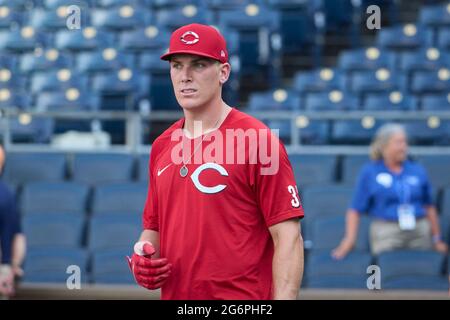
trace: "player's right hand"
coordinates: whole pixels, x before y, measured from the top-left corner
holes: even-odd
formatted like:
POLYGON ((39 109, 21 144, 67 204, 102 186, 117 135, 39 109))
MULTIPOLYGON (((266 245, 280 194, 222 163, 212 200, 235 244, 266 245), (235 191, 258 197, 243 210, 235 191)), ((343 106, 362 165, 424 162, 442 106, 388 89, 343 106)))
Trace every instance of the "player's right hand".
POLYGON ((152 290, 160 288, 171 274, 171 266, 166 258, 153 259, 151 257, 156 251, 150 242, 144 242, 141 246, 135 245, 135 251, 131 258, 127 256, 128 264, 137 284, 147 289, 152 290), (140 250, 136 249, 140 246, 140 250))

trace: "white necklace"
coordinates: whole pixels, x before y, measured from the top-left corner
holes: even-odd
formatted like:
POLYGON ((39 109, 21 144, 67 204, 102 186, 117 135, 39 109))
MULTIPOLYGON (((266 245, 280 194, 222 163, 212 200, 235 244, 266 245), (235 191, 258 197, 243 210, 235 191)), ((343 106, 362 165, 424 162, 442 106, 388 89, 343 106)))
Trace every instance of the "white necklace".
MULTIPOLYGON (((182 159, 183 165, 180 169, 180 176, 184 178, 185 177, 187 176, 189 171, 188 170, 187 165, 186 167, 187 162, 185 162, 184 157, 184 148, 182 148, 182 159)), ((207 134, 208 133, 204 133, 203 136, 202 140, 200 142, 194 149, 188 160, 188 162, 190 162, 195 153, 202 144, 207 134)), ((222 117, 222 115, 221 115, 213 126, 211 131, 215 129, 219 122, 222 117)))

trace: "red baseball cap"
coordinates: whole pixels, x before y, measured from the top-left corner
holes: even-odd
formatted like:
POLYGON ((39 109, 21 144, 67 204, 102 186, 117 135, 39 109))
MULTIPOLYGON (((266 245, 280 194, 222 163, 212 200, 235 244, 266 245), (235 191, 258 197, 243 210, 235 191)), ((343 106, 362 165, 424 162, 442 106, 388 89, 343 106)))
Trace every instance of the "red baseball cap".
POLYGON ((215 59, 225 64, 228 60, 228 53, 226 47, 226 42, 224 38, 217 29, 211 26, 200 24, 195 24, 195 23, 180 27, 172 33, 170 41, 169 51, 160 57, 163 60, 169 60, 172 55, 177 54, 192 54, 215 59))

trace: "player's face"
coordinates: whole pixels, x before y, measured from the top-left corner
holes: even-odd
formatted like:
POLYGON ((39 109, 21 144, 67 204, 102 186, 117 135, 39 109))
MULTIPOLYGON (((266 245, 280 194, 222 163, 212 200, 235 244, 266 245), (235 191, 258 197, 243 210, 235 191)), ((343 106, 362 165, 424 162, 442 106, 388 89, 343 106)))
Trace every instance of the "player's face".
POLYGON ((170 65, 170 73, 175 95, 178 102, 183 109, 188 109, 201 108, 207 106, 212 102, 221 100, 221 88, 228 78, 229 74, 229 63, 223 64, 215 60, 193 55, 175 55, 171 58, 170 65))
POLYGON ((400 132, 392 135, 384 149, 383 156, 388 159, 395 162, 401 162, 405 160, 407 156, 408 147, 406 134, 400 132))

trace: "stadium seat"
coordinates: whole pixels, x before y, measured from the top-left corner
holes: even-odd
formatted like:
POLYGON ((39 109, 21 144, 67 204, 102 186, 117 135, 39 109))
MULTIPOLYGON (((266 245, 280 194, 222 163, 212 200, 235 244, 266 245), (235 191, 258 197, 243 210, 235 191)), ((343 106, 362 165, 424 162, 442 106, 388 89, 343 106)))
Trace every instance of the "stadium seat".
POLYGON ((4 176, 6 180, 14 185, 23 185, 21 184, 37 181, 63 181, 65 176, 66 162, 65 155, 58 153, 14 153, 12 152, 8 154, 4 171, 4 176))
POLYGON ((122 94, 126 93, 136 98, 143 97, 147 93, 151 83, 149 76, 142 75, 137 70, 133 70, 126 68, 124 68, 117 71, 98 74, 92 77, 92 86, 93 90, 104 94, 113 93, 118 94, 122 93, 122 94))
POLYGON ((425 48, 417 51, 406 52, 401 55, 400 68, 411 73, 415 71, 421 70, 430 71, 436 71, 444 67, 450 68, 450 56, 447 52, 439 50, 438 48, 425 48))
POLYGON ((68 69, 62 69, 55 71, 41 71, 34 74, 30 77, 30 89, 33 94, 45 92, 65 91, 71 88, 76 88, 80 92, 84 92, 88 91, 88 78, 77 74, 73 75, 68 69))
POLYGON ((147 152, 146 154, 142 154, 138 156, 137 165, 137 171, 138 169, 137 175, 138 181, 143 181, 148 183, 149 175, 149 155, 147 152))
POLYGON ((51 135, 54 130, 54 123, 52 119, 44 118, 46 117, 33 116, 28 113, 24 112, 12 117, 9 122, 9 126, 11 133, 13 143, 18 143, 45 144, 50 142, 51 135))
POLYGON ((204 7, 193 4, 186 4, 182 6, 170 7, 162 8, 156 11, 156 25, 161 27, 166 28, 170 31, 173 31, 178 28, 184 25, 195 23, 207 24, 211 24, 211 20, 208 12, 204 7))
POLYGON ((151 23, 151 12, 144 7, 139 6, 135 4, 132 7, 130 4, 126 4, 119 7, 115 7, 108 9, 94 9, 91 13, 91 17, 93 26, 102 29, 109 29, 117 31, 128 30, 143 26, 146 24, 151 23))
POLYGON ((70 87, 63 91, 48 92, 44 92, 39 94, 36 99, 36 110, 43 111, 72 111, 70 112, 79 111, 97 111, 99 108, 99 102, 100 104, 99 96, 94 93, 90 92, 86 94, 88 92, 82 92, 76 87, 70 87))
POLYGON ((133 160, 132 155, 122 154, 75 154, 73 159, 72 178, 75 181, 91 184, 105 183, 110 182, 126 182, 132 180, 133 160))
POLYGON ((381 47, 394 50, 410 50, 419 48, 425 41, 425 31, 421 28, 413 24, 407 24, 403 25, 389 27, 383 27, 378 34, 377 43, 378 46, 381 47))
POLYGON ((398 91, 390 91, 392 92, 370 93, 366 94, 363 104, 363 109, 372 111, 413 111, 417 110, 417 99, 407 93, 398 91))
POLYGON ((95 0, 98 7, 105 8, 117 7, 130 4, 130 0, 95 0))
POLYGON ((406 121, 403 123, 407 133, 409 143, 419 145, 450 145, 450 120, 442 120, 437 117, 433 116, 428 118, 428 120, 414 120, 406 121))
POLYGON ((438 34, 437 43, 437 45, 438 47, 448 51, 450 48, 450 29, 448 28, 441 28, 438 34))
POLYGON ((88 246, 91 251, 114 249, 126 249, 130 250, 139 237, 142 230, 141 219, 139 215, 102 215, 91 217, 88 234, 88 246))
POLYGON ((371 265, 372 259, 370 253, 350 252, 346 257, 341 260, 336 260, 332 258, 329 251, 321 252, 322 251, 309 253, 306 265, 305 276, 305 284, 307 288, 331 288, 336 289, 340 288, 351 289, 367 289, 367 277, 368 279, 367 268, 371 265))
POLYGON ((67 271, 72 272, 68 267, 71 266, 78 266, 80 269, 80 279, 81 283, 88 283, 87 268, 88 257, 87 252, 83 249, 74 247, 75 248, 33 248, 28 250, 24 267, 24 277, 23 281, 26 283, 30 282, 39 283, 57 283, 66 287, 67 280, 70 275, 67 271))
POLYGON ((379 48, 373 47, 370 47, 362 49, 355 49, 349 50, 342 52, 339 56, 338 66, 339 68, 348 72, 356 71, 369 70, 377 70, 381 68, 391 69, 395 68, 396 57, 394 53, 379 48))
POLYGON ((382 124, 382 122, 371 117, 365 117, 360 120, 334 120, 332 127, 331 139, 333 143, 340 144, 350 144, 367 145, 372 139, 376 131, 382 124))
MULTIPOLYGON (((341 215, 339 216, 319 217, 311 219, 308 230, 309 238, 311 241, 313 250, 326 250, 329 252, 339 245, 345 234, 346 215, 341 215)), ((365 252, 369 252, 369 236, 370 218, 366 216, 361 216, 358 231, 357 239, 353 250, 365 252)))
POLYGON ((125 257, 130 255, 131 249, 131 243, 129 249, 109 250, 103 250, 93 251, 92 256, 92 266, 91 264, 92 272, 91 274, 92 278, 92 282, 96 284, 131 284, 135 283, 134 277, 130 271, 125 257))
POLYGON ((31 214, 56 213, 82 215, 85 214, 89 188, 83 184, 71 182, 33 182, 25 185, 21 197, 22 209, 22 213, 26 215, 31 214))
POLYGON ((43 213, 41 214, 34 214, 28 215, 23 218, 23 228, 27 241, 27 246, 31 248, 37 247, 44 248, 72 248, 81 247, 84 233, 84 216, 78 215, 59 213, 47 214, 43 213))
POLYGON ((297 126, 301 144, 310 145, 321 145, 328 144, 329 140, 330 122, 326 120, 320 120, 310 119, 305 116, 299 116, 296 121, 297 126))
POLYGON ((443 190, 443 192, 441 204, 441 216, 446 216, 449 223, 450 223, 450 187, 448 187, 443 190))
POLYGON ((34 53, 27 53, 21 56, 20 67, 20 71, 24 73, 30 73, 38 71, 50 71, 51 69, 55 69, 70 68, 72 63, 70 57, 63 53, 55 49, 49 49, 44 52, 38 55, 34 53))
POLYGON ((434 95, 432 94, 422 95, 421 102, 421 109, 424 110, 441 110, 443 111, 450 110, 450 93, 448 94, 438 94, 434 95))
POLYGON ((127 31, 122 32, 119 37, 119 45, 122 50, 139 51, 146 52, 154 50, 158 51, 164 50, 168 47, 169 43, 170 35, 167 31, 163 29, 153 25, 149 25, 144 28, 137 28, 133 30, 127 31))
POLYGON ((320 185, 318 186, 314 186, 303 188, 302 191, 303 206, 308 215, 308 218, 314 218, 334 216, 341 216, 345 214, 350 204, 353 192, 353 188, 339 185, 320 185))
POLYGON ((9 6, 10 5, 6 6, 4 4, 0 4, 1 15, 0 24, 0 30, 4 29, 7 30, 11 28, 12 27, 22 25, 24 20, 24 13, 19 10, 9 6))
POLYGON ((252 93, 249 99, 248 106, 249 110, 253 110, 257 111, 262 110, 272 111, 283 110, 299 110, 300 106, 300 99, 297 93, 293 92, 289 92, 283 89, 275 89, 270 91, 259 93, 252 93))
POLYGON ((448 282, 448 278, 443 276, 443 269, 445 261, 445 255, 439 253, 434 251, 416 251, 401 250, 389 252, 381 253, 377 259, 378 264, 381 269, 382 288, 387 289, 404 289, 427 290, 448 290, 449 286, 448 282))
POLYGON ((431 27, 443 26, 450 27, 450 11, 448 3, 446 4, 444 3, 442 4, 426 6, 422 7, 419 14, 419 23, 426 26, 433 26, 431 27))
POLYGON ((102 214, 142 214, 147 194, 147 182, 139 182, 137 183, 125 183, 107 184, 95 187, 92 209, 93 214, 97 215, 102 214))
POLYGON ((95 0, 40 0, 43 4, 44 7, 48 9, 56 9, 62 6, 76 5, 80 7, 87 7, 87 6, 92 4, 93 6, 95 0))
POLYGON ((342 75, 342 71, 325 68, 307 72, 299 72, 295 74, 292 88, 296 91, 301 93, 306 92, 319 91, 323 91, 340 90, 344 89, 343 84, 342 75))
POLYGON ((79 30, 61 30, 56 33, 55 38, 55 44, 56 48, 60 50, 73 51, 88 51, 95 50, 108 47, 115 46, 114 37, 112 33, 105 31, 97 29, 91 26, 87 26, 79 30))
POLYGON ((402 83, 397 73, 389 70, 381 68, 377 70, 363 71, 356 71, 351 75, 350 80, 350 84, 349 89, 353 92, 360 95, 364 95, 370 92, 389 92, 395 90, 402 90, 402 83))
POLYGON ((322 155, 300 154, 289 154, 289 159, 292 165, 298 188, 302 189, 307 186, 321 184, 329 184, 335 181, 336 174, 335 173, 337 161, 336 157, 332 155, 322 155))
MULTIPOLYGON (((209 0, 207 3, 208 7, 217 11, 223 11, 228 10, 237 9, 241 8, 244 4, 247 4, 251 1, 245 0, 209 0)), ((260 5, 263 1, 261 0, 255 0, 250 2, 260 5)))
POLYGON ((131 69, 133 65, 133 56, 119 52, 113 48, 107 48, 101 51, 89 52, 81 53, 77 56, 76 60, 77 70, 80 72, 103 72, 107 71, 118 70, 121 68, 126 68, 131 69))
POLYGON ((412 79, 410 88, 411 92, 416 94, 435 93, 448 93, 450 89, 450 69, 446 68, 440 68, 439 70, 431 71, 418 71, 414 73, 412 79))
POLYGON ((12 30, 0 30, 0 50, 7 50, 13 52, 21 52, 34 51, 38 47, 48 46, 48 35, 40 31, 36 30, 30 26, 24 26, 20 29, 12 30))
POLYGON ((364 164, 368 163, 370 160, 368 155, 345 155, 342 160, 341 175, 341 183, 349 186, 354 187, 356 183, 356 180, 364 164))
POLYGON ((359 105, 357 97, 353 95, 349 92, 343 92, 339 90, 334 90, 329 92, 323 92, 307 93, 305 101, 305 109, 309 111, 346 111, 355 110, 359 109, 359 105))
POLYGON ((46 31, 50 32, 67 28, 67 12, 65 7, 59 7, 54 9, 34 8, 30 13, 30 25, 37 29, 46 31))
MULTIPOLYGON (((19 91, 25 89, 25 81, 26 79, 20 75, 16 73, 12 70, 8 68, 1 68, 1 65, 0 68, 0 89, 13 89, 13 95, 17 91, 19 91)), ((3 93, 1 99, 0 97, 0 101, 5 100, 6 100, 6 95, 7 94, 3 93)))
POLYGON ((22 90, 16 90, 13 88, 0 88, 0 109, 15 109, 26 110, 30 109, 31 105, 31 101, 30 96, 25 94, 22 90))
POLYGON ((427 174, 430 180, 431 184, 434 189, 439 189, 446 186, 450 185, 450 172, 448 169, 448 165, 450 162, 450 156, 446 155, 422 155, 418 157, 418 161, 425 167, 427 174))

